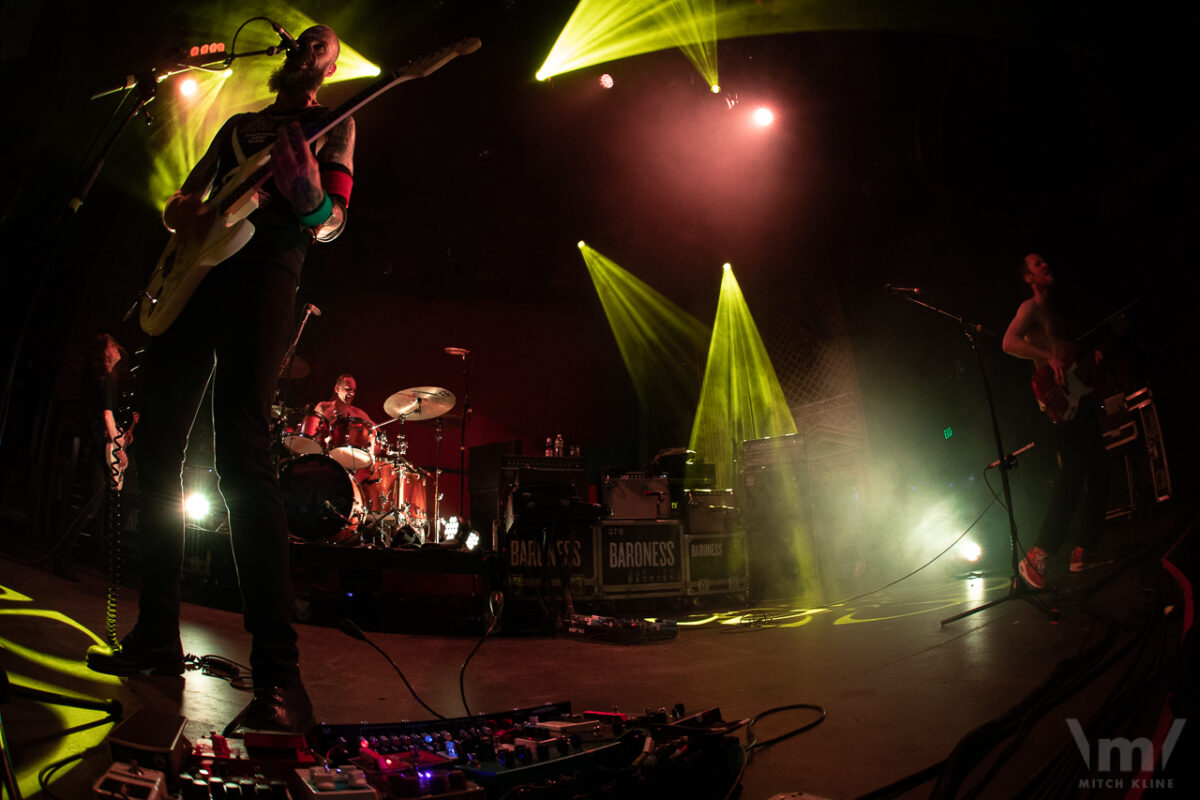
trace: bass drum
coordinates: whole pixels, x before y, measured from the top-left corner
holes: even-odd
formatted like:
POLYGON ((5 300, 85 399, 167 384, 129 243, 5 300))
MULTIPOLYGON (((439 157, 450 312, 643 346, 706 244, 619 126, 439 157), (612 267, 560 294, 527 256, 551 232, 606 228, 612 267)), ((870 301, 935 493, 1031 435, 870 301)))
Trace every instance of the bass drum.
POLYGON ((360 544, 361 536, 359 530, 365 511, 363 496, 358 485, 344 468, 330 457, 319 454, 299 456, 285 463, 280 469, 280 484, 283 491, 289 527, 292 534, 309 542, 348 545, 360 544))

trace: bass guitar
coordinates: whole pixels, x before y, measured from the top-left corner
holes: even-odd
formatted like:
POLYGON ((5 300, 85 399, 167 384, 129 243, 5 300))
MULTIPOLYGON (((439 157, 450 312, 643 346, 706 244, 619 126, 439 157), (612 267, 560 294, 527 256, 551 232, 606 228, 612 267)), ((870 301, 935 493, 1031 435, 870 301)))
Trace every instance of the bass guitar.
MULTIPOLYGON (((257 207, 257 191, 271 176, 269 146, 250 157, 227 177, 204 203, 213 212, 207 215, 208 223, 189 235, 174 233, 155 266, 146 289, 141 294, 139 322, 142 329, 149 335, 161 335, 174 322, 210 270, 239 251, 253 236, 254 226, 247 218, 257 207)), ((399 68, 333 110, 314 127, 305 129, 306 141, 311 144, 357 110, 400 83, 430 75, 457 56, 473 53, 482 45, 478 38, 469 38, 399 68)))
POLYGON ((1093 392, 1102 353, 1114 340, 1128 332, 1129 322, 1123 313, 1138 301, 1136 299, 1105 319, 1079 339, 1086 339, 1100 328, 1115 320, 1112 329, 1094 349, 1081 357, 1076 343, 1067 344, 1061 356, 1064 366, 1064 381, 1061 385, 1057 382, 1052 367, 1044 365, 1034 371, 1031 381, 1033 392, 1041 407, 1054 424, 1069 422, 1077 416, 1082 399, 1093 392))
POLYGON ((1095 350, 1081 360, 1077 360, 1077 348, 1072 344, 1067 346, 1062 357, 1065 365, 1063 386, 1056 381, 1053 369, 1048 365, 1043 365, 1034 371, 1031 381, 1034 394, 1040 405, 1052 422, 1059 424, 1073 420, 1077 414, 1081 400, 1093 391, 1092 376, 1097 362, 1095 350))

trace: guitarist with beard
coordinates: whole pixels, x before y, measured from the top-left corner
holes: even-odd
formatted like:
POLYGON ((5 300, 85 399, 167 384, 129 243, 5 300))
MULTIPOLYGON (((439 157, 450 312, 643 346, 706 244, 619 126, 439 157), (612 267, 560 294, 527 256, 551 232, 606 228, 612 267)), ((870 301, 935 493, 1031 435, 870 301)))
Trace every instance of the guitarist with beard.
MULTIPOLYGON (((1059 470, 1035 545, 1019 562, 1018 571, 1027 585, 1038 590, 1045 587, 1046 561, 1061 548, 1072 521, 1078 515, 1078 540, 1070 558, 1070 571, 1079 572, 1102 564, 1095 559, 1094 550, 1100 539, 1105 518, 1108 484, 1108 461, 1096 414, 1088 395, 1079 398, 1080 406, 1066 418, 1055 418, 1054 433, 1058 456, 1059 470)), ((1022 277, 1034 295, 1022 303, 1004 335, 1002 347, 1009 355, 1034 361, 1034 366, 1052 377, 1053 385, 1063 389, 1073 380, 1072 348, 1060 313, 1056 312, 1054 301, 1054 273, 1038 253, 1031 253, 1024 258, 1022 277)))
POLYGON ((308 245, 335 238, 344 227, 351 186, 355 128, 349 117, 308 147, 301 124, 318 120, 326 110, 316 102, 317 89, 335 72, 340 43, 333 30, 320 24, 305 31, 269 83, 276 100, 262 111, 236 115, 226 122, 163 213, 164 225, 181 238, 208 228, 213 210, 202 201, 253 154, 269 146, 271 177, 257 193, 257 208, 248 216, 254 233, 241 249, 207 273, 173 324, 150 342, 143 362, 140 388, 141 542, 142 584, 137 622, 117 649, 93 648, 87 660, 93 670, 116 675, 184 673, 184 653, 180 636, 180 583, 183 557, 182 470, 189 432, 207 386, 212 382, 215 465, 228 514, 232 545, 242 595, 245 628, 251 635, 250 663, 253 674, 253 700, 225 729, 226 736, 248 729, 304 733, 313 723, 313 707, 301 680, 290 581, 288 523, 270 449, 269 412, 276 376, 294 324, 293 302, 308 245))

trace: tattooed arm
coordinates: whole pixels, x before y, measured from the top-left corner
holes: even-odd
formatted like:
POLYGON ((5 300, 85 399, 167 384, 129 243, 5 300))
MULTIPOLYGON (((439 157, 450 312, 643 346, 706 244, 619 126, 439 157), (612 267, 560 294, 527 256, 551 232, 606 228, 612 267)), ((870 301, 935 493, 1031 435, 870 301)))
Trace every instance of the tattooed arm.
MULTIPOLYGON (((322 173, 335 167, 348 177, 352 168, 354 128, 352 119, 348 119, 327 133, 320 151, 320 164, 309 148, 299 123, 294 122, 288 127, 280 130, 271 158, 277 187, 299 216, 309 215, 321 207, 326 193, 322 173)), ((342 196, 331 190, 332 210, 329 217, 314 226, 315 237, 321 241, 328 241, 340 234, 346 219, 345 194, 348 190, 349 181, 344 180, 346 187, 342 196)))
POLYGON ((354 117, 348 117, 328 132, 317 155, 323 189, 328 192, 333 202, 332 213, 328 220, 316 228, 315 235, 318 241, 331 241, 340 235, 346 224, 348 203, 353 180, 353 156, 356 132, 354 117))

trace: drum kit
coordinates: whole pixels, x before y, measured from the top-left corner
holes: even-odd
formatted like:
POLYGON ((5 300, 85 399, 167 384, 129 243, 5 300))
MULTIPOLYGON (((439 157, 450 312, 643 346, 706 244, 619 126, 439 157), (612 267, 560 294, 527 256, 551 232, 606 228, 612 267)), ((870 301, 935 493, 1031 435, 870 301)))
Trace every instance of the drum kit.
POLYGON ((383 408, 389 419, 376 425, 361 417, 341 416, 328 420, 310 407, 296 411, 294 424, 287 424, 288 411, 277 408, 282 429, 279 440, 287 458, 278 468, 291 534, 305 541, 339 545, 391 547, 403 544, 422 544, 436 528, 437 468, 431 473, 407 460, 407 440, 403 430, 404 423, 436 419, 455 406, 455 394, 438 387, 422 386, 399 391, 386 398, 383 408), (399 422, 392 443, 383 427, 399 422), (434 497, 435 506, 431 517, 427 492, 434 497))

